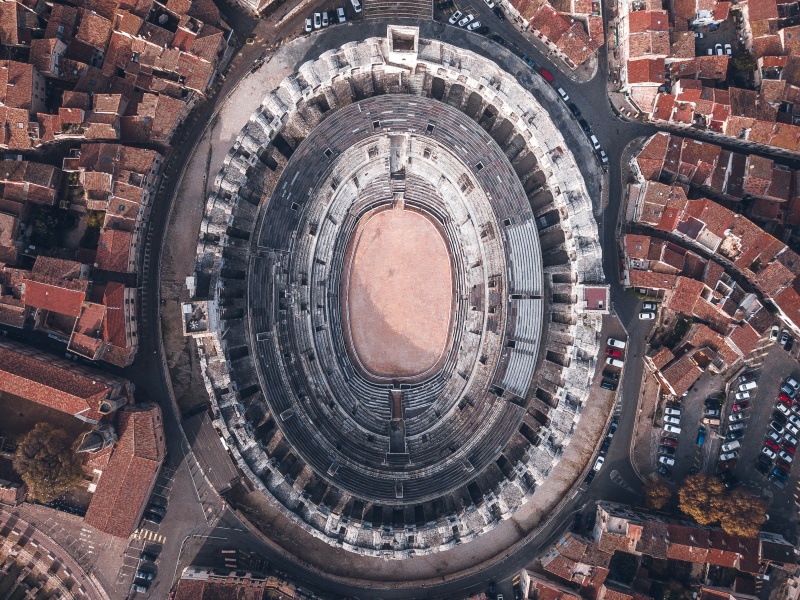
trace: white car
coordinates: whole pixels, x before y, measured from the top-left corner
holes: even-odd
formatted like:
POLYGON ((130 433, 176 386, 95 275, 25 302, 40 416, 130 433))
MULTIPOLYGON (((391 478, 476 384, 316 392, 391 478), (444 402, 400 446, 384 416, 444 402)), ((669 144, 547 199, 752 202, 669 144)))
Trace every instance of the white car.
POLYGON ((732 48, 731 44, 725 44, 724 49, 725 49, 725 53, 727 56, 731 56, 732 54, 732 48))
POLYGON ((788 417, 788 416, 792 414, 790 408, 785 405, 785 404, 781 402, 777 402, 779 403, 776 403, 776 409, 778 410, 788 417))
POLYGON ((744 383, 743 383, 738 386, 739 391, 743 391, 752 390, 756 388, 758 384, 754 381, 749 381, 744 383))
POLYGON ((639 319, 642 320, 654 320, 656 316, 655 313, 651 312, 640 312, 639 315, 639 319))
POLYGON ((362 10, 362 8, 359 0, 351 0, 352 5, 356 13, 360 13, 362 10))
POLYGON ((731 452, 737 450, 741 447, 741 443, 737 440, 733 440, 722 444, 721 449, 723 453, 727 452, 731 452))
POLYGON ((467 25, 467 30, 472 31, 479 29, 482 25, 483 24, 479 21, 475 21, 467 25))
POLYGON ((767 437, 776 443, 781 443, 782 439, 780 435, 774 431, 772 430, 768 430, 767 435, 767 437))
POLYGON ((603 456, 599 456, 596 461, 593 467, 594 472, 595 471, 599 471, 603 465, 605 460, 603 456))
POLYGON ((484 1, 489 8, 492 9, 495 7, 495 2, 492 0, 484 0, 484 1))
POLYGON ((656 311, 657 307, 656 303, 650 302, 644 302, 642 306, 642 310, 647 311, 656 311))
POLYGON ((744 418, 744 414, 741 412, 734 412, 736 413, 731 413, 729 416, 729 421, 732 422, 742 421, 744 418))
POLYGON ((791 423, 787 423, 785 427, 786 430, 794 436, 800 436, 800 428, 795 425, 791 423))
POLYGON ((730 452, 726 452, 721 454, 720 457, 720 461, 724 461, 736 459, 738 458, 738 452, 736 451, 732 451, 730 452))
POLYGON ((776 459, 777 458, 777 454, 769 448, 765 446, 765 447, 762 448, 761 452, 766 456, 772 460, 776 459))
POLYGON ((791 387, 796 391, 800 391, 800 383, 792 377, 787 377, 785 381, 785 383, 791 387))
POLYGON ((723 48, 722 44, 716 44, 715 47, 715 51, 718 56, 722 56, 723 54, 723 48))
POLYGON ((730 425, 728 427, 728 431, 739 431, 743 430, 746 427, 745 423, 741 422, 737 422, 730 425))
POLYGON ((769 341, 772 342, 776 341, 779 338, 780 328, 776 325, 771 328, 771 329, 769 337, 769 341))
POLYGON ((339 23, 343 23, 346 22, 346 18, 345 14, 344 9, 343 7, 339 7, 336 11, 339 23))
POLYGON ((661 456, 658 461, 662 464, 669 466, 674 466, 675 462, 675 459, 671 457, 667 456, 661 456))
POLYGON ((624 362, 618 359, 610 357, 606 357, 606 362, 607 364, 621 369, 622 368, 624 367, 624 362))
POLYGON ((784 450, 781 450, 778 455, 781 459, 788 463, 792 463, 793 461, 793 456, 789 453, 784 450))
POLYGON ((738 400, 742 400, 749 399, 751 396, 749 392, 739 392, 735 394, 735 399, 738 400))
POLYGON ((621 349, 624 349, 626 346, 626 342, 621 341, 611 337, 610 336, 607 340, 607 345, 613 347, 621 349))
POLYGON ((314 14, 314 29, 319 29, 321 26, 322 20, 321 13, 317 12, 315 13, 314 14))
POLYGON ((470 23, 474 20, 475 16, 475 15, 471 13, 467 13, 460 21, 459 19, 458 25, 459 27, 463 27, 470 23))
POLYGON ((595 150, 599 150, 601 147, 599 141, 596 137, 595 135, 591 135, 590 138, 592 145, 595 150))
POLYGON ((665 409, 665 414, 667 415, 680 417, 680 416, 682 412, 680 408, 675 408, 669 407, 665 409))
POLYGON ((561 98, 566 102, 570 99, 568 95, 563 88, 560 87, 556 89, 561 98))
POLYGON ((784 440, 792 446, 796 447, 798 444, 798 439, 789 433, 785 433, 784 436, 784 440))
POLYGON ((305 21, 305 31, 306 33, 310 33, 313 29, 313 22, 311 17, 307 17, 305 21))
POLYGON ((790 423, 791 423, 797 427, 800 427, 800 418, 799 418, 794 414, 793 414, 788 417, 790 423))
POLYGON ((329 16, 327 11, 323 11, 325 12, 322 12, 322 27, 328 27, 329 25, 329 16))
POLYGON ((672 416, 665 416, 664 418, 664 422, 667 423, 675 425, 680 425, 680 419, 672 416))
POLYGON ((667 423, 665 423, 663 427, 663 430, 668 433, 677 434, 675 435, 680 435, 681 431, 681 428, 675 426, 667 423))
POLYGON ((451 16, 449 20, 450 25, 455 25, 463 15, 463 14, 460 10, 456 10, 451 16))
POLYGON ((600 149, 599 153, 601 162, 604 165, 608 165, 609 161, 607 155, 603 149, 600 149))

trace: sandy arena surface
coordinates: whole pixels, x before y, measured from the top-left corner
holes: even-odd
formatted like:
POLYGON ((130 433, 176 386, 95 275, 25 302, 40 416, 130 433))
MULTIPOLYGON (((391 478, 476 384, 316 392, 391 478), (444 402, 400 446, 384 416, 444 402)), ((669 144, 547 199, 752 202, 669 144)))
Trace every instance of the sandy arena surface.
POLYGON ((433 369, 445 354, 451 325, 452 311, 452 268, 446 242, 434 223, 423 213, 398 207, 367 214, 355 234, 346 259, 344 315, 353 352, 363 368, 374 377, 383 378, 417 377, 433 369))

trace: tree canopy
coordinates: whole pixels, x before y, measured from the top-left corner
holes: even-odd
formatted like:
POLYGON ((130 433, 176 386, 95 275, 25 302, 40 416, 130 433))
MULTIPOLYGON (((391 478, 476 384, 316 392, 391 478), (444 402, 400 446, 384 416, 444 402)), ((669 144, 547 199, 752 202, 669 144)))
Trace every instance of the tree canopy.
POLYGON ((719 479, 698 474, 686 478, 678 492, 680 510, 702 525, 719 524, 726 533, 750 536, 756 535, 766 520, 767 503, 757 496, 738 487, 727 494, 725 488, 719 479))
POLYGON ((84 475, 79 459, 73 449, 73 442, 65 432, 55 428, 48 423, 38 423, 20 442, 13 463, 15 469, 27 486, 29 497, 42 502, 49 502, 78 487, 83 479, 84 475))
POLYGON ((655 480, 647 483, 645 487, 645 501, 648 508, 659 510, 665 507, 669 502, 672 496, 672 492, 669 486, 662 480, 655 480))

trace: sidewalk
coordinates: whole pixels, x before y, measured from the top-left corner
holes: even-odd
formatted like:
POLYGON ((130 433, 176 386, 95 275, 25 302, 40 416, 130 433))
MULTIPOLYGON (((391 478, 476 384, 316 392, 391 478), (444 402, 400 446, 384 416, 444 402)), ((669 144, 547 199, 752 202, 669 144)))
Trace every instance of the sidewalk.
POLYGON ((645 370, 641 384, 635 424, 630 451, 631 465, 642 480, 646 480, 653 474, 654 454, 660 432, 654 425, 654 421, 660 395, 660 386, 656 380, 649 371, 645 370))

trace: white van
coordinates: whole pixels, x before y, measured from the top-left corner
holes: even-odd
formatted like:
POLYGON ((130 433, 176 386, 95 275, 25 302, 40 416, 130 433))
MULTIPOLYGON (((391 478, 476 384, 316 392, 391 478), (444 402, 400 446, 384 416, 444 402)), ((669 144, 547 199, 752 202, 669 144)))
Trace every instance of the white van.
POLYGON ((626 343, 617 339, 609 337, 607 341, 607 345, 613 347, 621 349, 623 349, 626 347, 626 343))
POLYGON ((622 368, 624 367, 624 362, 618 359, 610 357, 606 357, 606 363, 610 365, 621 369, 622 368))
POLYGON ((745 383, 740 384, 738 388, 740 392, 751 390, 756 388, 758 384, 754 381, 750 381, 745 383))
POLYGON ((741 446, 740 442, 736 440, 732 440, 734 441, 729 441, 721 445, 721 449, 723 453, 730 452, 735 451, 733 450, 738 450, 741 446))

